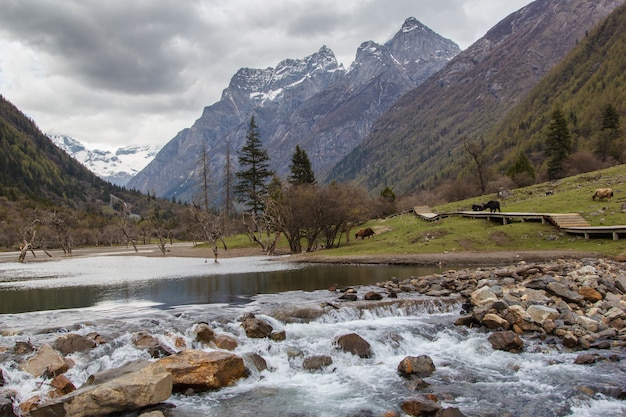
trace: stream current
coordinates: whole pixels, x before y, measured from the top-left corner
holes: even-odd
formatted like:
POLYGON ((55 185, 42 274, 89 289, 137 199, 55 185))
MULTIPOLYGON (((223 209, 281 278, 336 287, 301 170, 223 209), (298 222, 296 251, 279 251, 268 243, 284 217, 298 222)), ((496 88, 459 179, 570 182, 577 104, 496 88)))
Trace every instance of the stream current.
MULTIPOLYGON (((626 404, 614 397, 626 387, 626 356, 620 354, 622 361, 600 361, 593 365, 575 365, 574 360, 581 352, 570 352, 557 345, 548 345, 536 339, 524 339, 526 349, 518 354, 493 350, 483 330, 453 326, 461 308, 461 299, 451 297, 440 299, 402 292, 398 304, 343 303, 327 289, 331 284, 359 285, 359 294, 378 289, 374 284, 394 277, 401 279, 435 272, 412 267, 372 266, 345 267, 295 264, 265 257, 223 259, 216 265, 194 258, 153 258, 108 256, 22 264, 0 262, 0 348, 10 349, 18 341, 30 341, 33 345, 52 344, 60 335, 70 332, 82 334, 97 332, 108 341, 93 349, 68 356, 76 363, 65 375, 78 387, 92 374, 137 359, 151 359, 147 352, 133 347, 131 335, 144 330, 175 350, 175 339, 184 340, 188 348, 212 350, 194 340, 193 326, 206 321, 216 332, 232 335, 239 341, 234 354, 256 353, 266 359, 268 370, 258 371, 250 364, 251 375, 232 386, 215 391, 190 395, 172 394, 166 414, 173 417, 192 416, 294 416, 327 417, 380 416, 391 409, 399 412, 402 401, 423 393, 434 393, 445 407, 458 407, 467 417, 524 416, 626 416, 626 404), (424 379, 429 385, 418 392, 396 372, 403 357, 429 355, 437 368, 434 374, 424 379), (237 319, 249 311, 266 320, 277 330, 286 330, 285 342, 247 338, 237 319), (334 338, 347 333, 357 333, 371 344, 373 355, 368 360, 335 349, 334 338), (283 323, 273 312, 329 303, 338 308, 327 308, 319 318, 283 323), (306 371, 302 366, 303 358, 313 355, 331 355, 333 364, 319 372, 306 371)), ((11 356, 0 353, 5 388, 17 390, 19 402, 48 390, 44 380, 23 373, 11 356)))

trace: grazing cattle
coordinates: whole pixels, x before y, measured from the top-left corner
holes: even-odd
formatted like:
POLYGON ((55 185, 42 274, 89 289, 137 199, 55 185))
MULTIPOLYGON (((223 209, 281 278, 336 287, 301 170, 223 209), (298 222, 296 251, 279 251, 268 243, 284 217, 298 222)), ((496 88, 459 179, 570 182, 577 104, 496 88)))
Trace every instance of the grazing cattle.
POLYGON ((472 211, 481 211, 485 208, 483 204, 472 204, 472 211))
POLYGON ((500 202, 496 200, 491 200, 483 205, 483 210, 489 208, 491 213, 495 212, 496 210, 499 212, 501 212, 500 207, 500 202))
POLYGON ((596 201, 594 200, 598 197, 598 200, 606 199, 608 202, 614 195, 614 194, 611 188, 601 188, 596 190, 592 196, 592 200, 596 201))
POLYGON ((361 237, 362 241, 365 237, 369 237, 368 238, 376 234, 375 233, 372 228, 364 228, 366 229, 361 229, 355 234, 355 238, 361 237))

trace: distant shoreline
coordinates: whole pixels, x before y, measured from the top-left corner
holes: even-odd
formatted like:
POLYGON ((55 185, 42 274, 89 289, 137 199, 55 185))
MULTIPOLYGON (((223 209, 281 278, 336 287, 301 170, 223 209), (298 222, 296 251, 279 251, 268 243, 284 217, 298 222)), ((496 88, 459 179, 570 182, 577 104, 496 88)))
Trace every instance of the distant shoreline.
MULTIPOLYGON (((289 255, 280 259, 283 261, 305 263, 356 264, 382 264, 440 266, 452 265, 477 266, 487 265, 492 266, 514 264, 521 261, 532 262, 539 262, 558 259, 578 259, 588 257, 604 257, 596 253, 563 250, 543 251, 509 251, 469 252, 382 254, 366 254, 339 256, 324 254, 324 251, 291 255, 287 253, 281 253, 277 255, 289 255)), ((99 256, 134 256, 159 257, 163 256, 156 244, 138 245, 138 253, 130 246, 104 246, 73 249, 72 258, 99 256)), ((167 251, 165 257, 182 257, 205 258, 212 261, 214 256, 210 248, 199 248, 190 243, 176 243, 165 247, 167 251)), ((218 253, 218 259, 265 255, 259 248, 240 248, 225 250, 221 247, 218 253)), ((49 257, 41 250, 36 250, 36 258, 29 252, 26 257, 25 263, 67 259, 61 250, 52 250, 48 252, 53 256, 49 257)), ((19 251, 0 252, 0 262, 18 262, 19 251)))

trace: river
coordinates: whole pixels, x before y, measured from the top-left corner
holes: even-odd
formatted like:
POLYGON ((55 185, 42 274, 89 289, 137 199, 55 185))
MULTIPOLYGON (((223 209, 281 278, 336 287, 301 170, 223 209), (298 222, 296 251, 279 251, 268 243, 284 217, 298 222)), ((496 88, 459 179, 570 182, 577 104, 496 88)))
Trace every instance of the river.
POLYGON ((343 303, 327 289, 334 284, 341 286, 359 285, 359 293, 377 289, 373 284, 395 277, 400 279, 438 272, 432 268, 372 265, 349 266, 293 264, 284 259, 259 257, 222 259, 217 265, 197 258, 161 258, 133 256, 109 256, 26 263, 0 263, 0 366, 5 377, 5 388, 17 390, 19 402, 46 391, 45 382, 20 371, 12 356, 1 354, 20 341, 29 341, 36 346, 53 342, 61 334, 73 332, 85 335, 96 331, 108 341, 89 351, 70 355, 76 365, 65 374, 78 387, 93 373, 119 366, 132 359, 151 359, 146 351, 133 347, 132 335, 144 330, 173 347, 175 339, 183 339, 188 347, 210 349, 195 342, 192 329, 197 322, 208 322, 217 333, 229 334, 239 341, 235 354, 257 353, 267 361, 268 370, 256 371, 233 386, 217 391, 192 395, 175 394, 167 401, 172 407, 164 411, 171 417, 194 416, 290 416, 331 417, 379 416, 392 409, 400 413, 400 402, 421 392, 436 394, 444 407, 457 407, 467 416, 610 416, 626 416, 626 405, 611 394, 626 387, 626 365, 622 362, 599 361, 591 367, 573 364, 578 353, 528 338, 524 352, 517 354, 492 350, 484 330, 453 326, 460 310, 460 298, 437 299, 413 294, 401 294, 410 301, 397 306, 380 307, 376 304, 343 303), (397 366, 405 356, 430 355, 437 371, 425 379, 429 386, 417 392, 397 372, 397 366), (247 338, 236 319, 249 311, 270 322, 275 330, 286 330, 285 342, 247 338), (284 322, 269 313, 292 306, 323 303, 338 305, 312 321, 284 322), (372 344, 373 356, 367 360, 337 350, 332 342, 338 335, 355 332, 372 344), (305 371, 302 366, 303 358, 310 355, 330 355, 334 363, 320 372, 305 371))

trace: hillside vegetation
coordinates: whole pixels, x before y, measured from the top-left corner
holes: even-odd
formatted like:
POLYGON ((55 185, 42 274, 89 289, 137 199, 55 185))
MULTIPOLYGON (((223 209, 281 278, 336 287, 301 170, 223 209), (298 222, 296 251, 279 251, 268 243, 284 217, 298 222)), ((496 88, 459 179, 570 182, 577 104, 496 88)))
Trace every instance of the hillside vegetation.
POLYGON ((576 151, 595 151, 601 133, 602 111, 608 105, 613 106, 621 118, 623 128, 626 118, 626 5, 617 9, 573 50, 558 66, 545 77, 538 84, 519 105, 512 109, 486 140, 490 145, 487 153, 502 172, 507 169, 519 151, 525 152, 540 170, 544 162, 543 153, 546 127, 550 121, 552 111, 556 108, 560 108, 566 116, 576 151))

